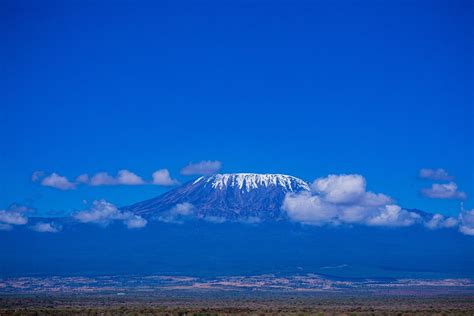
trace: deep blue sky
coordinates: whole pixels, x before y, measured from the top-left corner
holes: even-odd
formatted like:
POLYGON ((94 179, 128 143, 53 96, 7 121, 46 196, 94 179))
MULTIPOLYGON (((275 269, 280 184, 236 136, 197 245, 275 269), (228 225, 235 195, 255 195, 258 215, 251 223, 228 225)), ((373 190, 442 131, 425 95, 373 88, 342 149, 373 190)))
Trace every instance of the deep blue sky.
POLYGON ((393 196, 401 206, 449 214, 458 213, 459 201, 428 199, 420 196, 419 191, 433 182, 417 179, 419 168, 443 168, 456 177, 459 189, 467 193, 466 208, 474 207, 471 196, 474 192, 473 165, 473 17, 472 1, 176 1, 151 3, 130 1, 3 1, 0 5, 2 45, 0 52, 2 69, 0 133, 1 148, 0 209, 12 203, 31 203, 42 215, 56 211, 66 212, 80 208, 82 200, 104 198, 121 206, 157 195, 167 189, 156 186, 81 187, 76 190, 64 191, 39 186, 30 180, 32 171, 56 172, 71 179, 80 174, 127 169, 148 178, 155 169, 166 168, 181 181, 190 179, 179 175, 179 170, 190 161, 221 160, 224 172, 262 172, 291 174, 309 180, 332 173, 360 173, 366 177, 369 189, 393 196))

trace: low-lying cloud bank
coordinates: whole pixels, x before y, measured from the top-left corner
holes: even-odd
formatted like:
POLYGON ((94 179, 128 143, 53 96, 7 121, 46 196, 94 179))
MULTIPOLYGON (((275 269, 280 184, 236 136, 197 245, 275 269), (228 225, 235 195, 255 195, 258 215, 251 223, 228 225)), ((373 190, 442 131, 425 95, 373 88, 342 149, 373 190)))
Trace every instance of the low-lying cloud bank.
POLYGON ((459 231, 468 235, 474 235, 474 210, 461 212, 458 218, 450 217, 446 218, 440 214, 435 214, 428 222, 418 213, 404 209, 395 203, 392 198, 384 194, 367 191, 365 177, 355 174, 348 175, 330 175, 326 177, 317 179, 312 183, 310 192, 290 193, 285 196, 282 207, 291 220, 301 223, 320 226, 330 224, 357 224, 371 226, 383 226, 400 227, 421 224, 431 229, 458 227, 459 231))
MULTIPOLYGON (((357 174, 341 174, 318 178, 311 184, 309 192, 289 193, 285 196, 281 209, 286 212, 291 221, 318 226, 347 224, 354 225, 404 227, 418 224, 430 229, 454 228, 466 235, 474 236, 474 210, 462 210, 457 217, 447 217, 440 214, 431 214, 404 209, 395 203, 391 197, 385 194, 368 191, 365 177, 357 174)), ((43 185, 65 190, 73 189, 80 184, 93 185, 140 185, 144 184, 169 185, 180 184, 177 180, 173 179, 167 169, 159 169, 153 173, 151 182, 125 169, 112 176, 105 172, 100 172, 91 177, 86 174, 79 175, 73 182, 55 172, 47 176, 41 171, 37 171, 32 174, 32 181, 41 183, 43 185)), ((146 227, 148 221, 141 216, 121 210, 106 200, 93 201, 91 208, 73 214, 73 218, 79 222, 97 224, 105 227, 115 221, 120 221, 129 229, 146 227)), ((204 216, 198 213, 195 207, 189 203, 180 203, 155 217, 154 220, 170 223, 182 223, 188 219, 195 218, 215 223, 227 222, 224 217, 212 216, 204 216)), ((0 230, 11 230, 16 226, 27 225, 29 208, 14 205, 7 209, 0 210, 0 230)), ((431 198, 454 199, 466 199, 466 194, 458 189, 456 184, 452 181, 442 184, 437 183, 421 191, 424 195, 431 198)), ((190 164, 182 169, 182 174, 208 174, 218 171, 221 167, 220 161, 202 161, 195 164, 190 164)), ((421 169, 420 178, 435 180, 454 179, 443 169, 421 169)), ((29 227, 34 231, 52 233, 61 231, 62 227, 53 223, 40 222, 29 227)), ((250 217, 240 222, 254 224, 261 222, 258 217, 250 217)))
POLYGON ((111 223, 115 221, 122 221, 125 226, 130 229, 141 228, 147 225, 147 220, 140 216, 134 214, 130 212, 124 212, 119 210, 114 204, 110 203, 103 199, 99 200, 93 201, 91 208, 87 210, 77 212, 73 214, 73 218, 80 222, 85 223, 92 223, 97 224, 103 226, 107 226, 111 223))
POLYGON ((348 223, 353 224, 365 224, 371 226, 408 226, 413 224, 422 217, 418 214, 407 211, 396 205, 390 197, 383 194, 377 194, 366 190, 366 179, 360 175, 329 175, 328 177, 316 179, 311 186, 311 192, 305 192, 293 194, 289 194, 285 197, 282 208, 289 216, 292 220, 315 225, 348 223))
MULTIPOLYGON (((4 210, 0 210, 0 231, 9 231, 13 230, 15 226, 24 226, 28 224, 29 220, 28 218, 34 210, 28 207, 14 204, 9 207, 9 208, 4 210)), ((33 230, 41 233, 46 232, 50 232, 52 233, 61 231, 61 226, 57 225, 54 223, 39 222, 34 225, 29 227, 33 230)))

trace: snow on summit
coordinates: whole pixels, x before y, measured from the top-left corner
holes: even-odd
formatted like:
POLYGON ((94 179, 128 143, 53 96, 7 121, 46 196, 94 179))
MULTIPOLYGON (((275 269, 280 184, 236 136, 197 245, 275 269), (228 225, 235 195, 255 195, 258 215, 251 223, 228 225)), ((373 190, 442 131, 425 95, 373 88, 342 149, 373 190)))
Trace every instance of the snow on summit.
POLYGON ((292 176, 280 174, 267 174, 245 173, 235 173, 233 174, 217 174, 212 176, 199 178, 193 183, 198 183, 202 181, 211 184, 212 188, 222 190, 228 188, 233 188, 237 187, 240 191, 244 189, 248 192, 254 189, 257 189, 263 187, 267 188, 272 187, 282 187, 285 191, 290 192, 305 190, 309 190, 308 184, 302 180, 292 176))

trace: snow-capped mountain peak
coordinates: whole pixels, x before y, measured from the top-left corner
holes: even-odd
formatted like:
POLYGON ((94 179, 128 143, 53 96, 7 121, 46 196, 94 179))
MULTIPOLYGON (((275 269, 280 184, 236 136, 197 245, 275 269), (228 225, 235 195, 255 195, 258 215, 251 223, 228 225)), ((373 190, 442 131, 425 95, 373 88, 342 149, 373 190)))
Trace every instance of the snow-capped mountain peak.
POLYGON ((248 192, 260 188, 280 187, 287 192, 291 192, 305 190, 309 190, 308 184, 302 180, 292 176, 281 174, 267 174, 245 173, 234 173, 232 174, 218 174, 207 177, 201 177, 196 180, 194 184, 201 182, 211 185, 212 188, 222 190, 229 188, 237 188, 240 190, 244 190, 248 192))
POLYGON ((194 216, 202 218, 211 217, 225 218, 227 220, 238 220, 252 217, 263 220, 268 219, 282 219, 286 215, 280 210, 284 198, 287 193, 306 191, 311 190, 305 181, 290 175, 278 174, 234 173, 232 174, 217 174, 209 176, 204 176, 187 183, 153 199, 145 201, 123 208, 128 211, 145 216, 155 217, 168 212, 178 205, 186 205, 190 207, 194 216))

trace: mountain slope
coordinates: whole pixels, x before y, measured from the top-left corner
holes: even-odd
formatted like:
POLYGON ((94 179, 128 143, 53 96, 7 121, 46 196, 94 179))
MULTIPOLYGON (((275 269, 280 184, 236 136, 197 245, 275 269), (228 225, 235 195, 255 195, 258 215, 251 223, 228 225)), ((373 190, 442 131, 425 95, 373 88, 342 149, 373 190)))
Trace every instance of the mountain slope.
POLYGON ((281 174, 267 174, 237 173, 235 174, 219 174, 202 177, 187 183, 158 197, 123 208, 123 210, 147 217, 159 216, 179 204, 188 203, 193 206, 193 213, 198 217, 215 217, 227 220, 245 220, 251 218, 262 220, 270 219, 275 220, 285 218, 280 209, 283 200, 286 193, 308 191, 309 187, 307 183, 295 177, 281 174))

